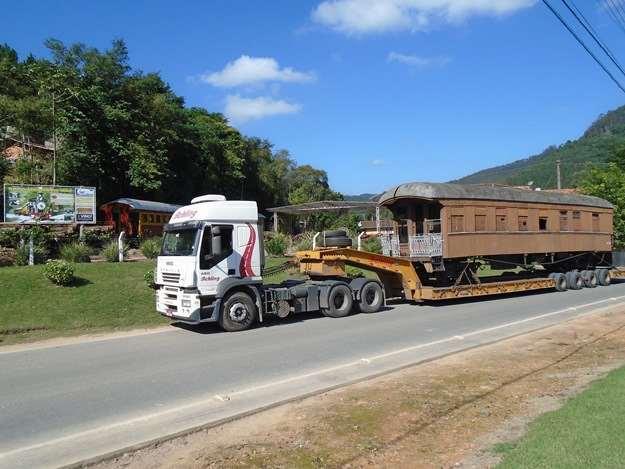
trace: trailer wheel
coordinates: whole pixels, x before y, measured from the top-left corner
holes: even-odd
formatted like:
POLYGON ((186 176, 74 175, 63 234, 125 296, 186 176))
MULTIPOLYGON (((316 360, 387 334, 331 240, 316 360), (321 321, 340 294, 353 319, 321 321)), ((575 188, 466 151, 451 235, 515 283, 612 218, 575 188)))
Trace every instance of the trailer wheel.
POLYGON ((591 270, 585 270, 581 272, 581 274, 585 288, 595 288, 597 285, 597 280, 596 276, 595 271, 591 270))
POLYGON ((604 269, 597 269, 596 271, 597 283, 602 286, 609 286, 611 283, 611 277, 610 270, 606 268, 604 269))
POLYGON ((573 290, 578 290, 582 289, 584 285, 584 281, 582 276, 579 271, 575 270, 571 270, 565 274, 567 284, 567 288, 573 290))
POLYGON ((226 297, 223 303, 220 318, 220 325, 226 332, 235 332, 247 329, 254 323, 257 313, 255 304, 251 297, 247 294, 243 292, 235 292, 226 297))
POLYGON ((566 291, 567 289, 567 280, 566 276, 562 273, 558 273, 554 272, 554 273, 549 274, 549 278, 550 278, 554 279, 555 283, 555 289, 560 292, 566 291))
POLYGON ((328 297, 328 308, 323 308, 322 313, 326 316, 336 318, 344 317, 350 314, 353 304, 352 290, 347 285, 339 283, 331 288, 328 297))
POLYGON ((384 300, 384 295, 381 286, 376 282, 369 282, 364 284, 361 290, 360 290, 358 307, 360 311, 364 313, 373 313, 379 311, 383 304, 384 300))

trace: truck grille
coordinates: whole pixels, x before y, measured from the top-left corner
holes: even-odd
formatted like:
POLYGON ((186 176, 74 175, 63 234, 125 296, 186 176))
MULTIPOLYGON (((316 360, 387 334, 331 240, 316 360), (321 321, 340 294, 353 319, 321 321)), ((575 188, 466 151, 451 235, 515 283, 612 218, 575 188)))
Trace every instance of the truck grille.
POLYGON ((167 273, 163 272, 162 275, 162 279, 163 283, 178 285, 180 280, 180 274, 178 273, 167 273))

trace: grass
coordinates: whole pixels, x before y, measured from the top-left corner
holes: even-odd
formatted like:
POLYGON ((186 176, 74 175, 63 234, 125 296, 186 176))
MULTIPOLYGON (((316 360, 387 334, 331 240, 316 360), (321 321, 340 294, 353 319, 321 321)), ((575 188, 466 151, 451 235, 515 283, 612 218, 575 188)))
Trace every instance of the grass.
POLYGON ((41 265, 28 267, 7 267, 0 269, 0 290, 2 298, 0 305, 0 345, 64 335, 72 335, 111 330, 153 326, 168 322, 155 312, 154 293, 148 288, 143 278, 145 272, 154 267, 153 261, 140 262, 75 264, 75 274, 78 280, 75 286, 61 287, 54 285, 44 277, 41 265))
POLYGON ((498 468, 584 468, 593 467, 612 468, 623 467, 625 459, 625 446, 622 441, 625 430, 625 366, 611 373, 605 378, 597 382, 578 396, 570 400, 559 410, 545 414, 532 423, 526 436, 516 443, 505 445, 498 445, 497 451, 506 455, 498 468))

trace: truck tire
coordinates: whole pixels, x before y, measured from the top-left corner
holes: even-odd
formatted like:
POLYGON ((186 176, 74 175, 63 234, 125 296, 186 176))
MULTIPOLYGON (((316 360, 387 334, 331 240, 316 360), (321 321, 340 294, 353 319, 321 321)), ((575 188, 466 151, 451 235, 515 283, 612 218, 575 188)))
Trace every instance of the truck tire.
POLYGON ((253 300, 247 293, 241 292, 234 292, 226 297, 222 305, 219 322, 221 327, 228 332, 233 332, 242 331, 249 328, 255 322, 257 314, 256 306, 253 300))
POLYGON ((596 271, 597 283, 602 286, 609 286, 611 283, 611 277, 610 270, 606 268, 601 268, 603 269, 597 269, 596 271))
POLYGON ((567 288, 571 290, 579 290, 584 287, 584 281, 582 276, 579 271, 575 270, 571 270, 565 274, 567 283, 567 288))
POLYGON ((549 278, 554 279, 555 283, 554 287, 557 291, 562 292, 567 290, 567 285, 568 283, 565 274, 561 273, 554 272, 554 273, 549 274, 549 278))
POLYGON ((585 270, 581 272, 581 276, 583 280, 584 287, 589 288, 595 288, 597 285, 597 280, 596 275, 594 270, 585 270))
POLYGON ((346 284, 338 283, 331 288, 328 297, 328 308, 323 308, 322 313, 326 316, 336 318, 348 316, 352 310, 353 302, 352 291, 346 284))
POLYGON ((353 243, 351 239, 347 237, 329 237, 324 239, 323 243, 325 247, 351 247, 353 243))
POLYGON ((344 230, 332 230, 330 231, 325 231, 323 232, 323 236, 324 238, 341 237, 346 237, 348 233, 344 230))
POLYGON ((382 288, 377 282, 366 282, 363 286, 359 293, 359 299, 358 306, 360 311, 364 313, 371 313, 378 312, 384 303, 384 296, 382 288))

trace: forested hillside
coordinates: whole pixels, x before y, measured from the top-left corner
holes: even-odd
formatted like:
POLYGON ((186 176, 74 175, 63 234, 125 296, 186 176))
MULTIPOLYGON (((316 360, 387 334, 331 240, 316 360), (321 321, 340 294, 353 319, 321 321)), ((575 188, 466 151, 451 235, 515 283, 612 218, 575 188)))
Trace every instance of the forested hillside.
POLYGON ((80 44, 68 46, 56 40, 46 42, 51 58, 20 57, 9 45, 0 46, 0 145, 17 147, 18 156, 10 161, 0 156, 0 181, 39 184, 52 184, 52 154, 49 149, 55 127, 58 146, 57 184, 97 186, 99 203, 122 196, 136 197, 175 203, 187 203, 191 197, 205 193, 222 193, 229 198, 257 200, 261 208, 290 203, 341 197, 329 188, 326 172, 307 166, 297 166, 287 150, 275 150, 269 141, 243 135, 220 114, 201 108, 185 106, 184 102, 157 73, 146 73, 130 68, 127 48, 122 40, 114 41, 110 49, 102 51, 80 44), (43 152, 29 144, 47 142, 47 150, 43 152))
POLYGON ((577 187, 586 171, 591 166, 604 166, 620 147, 625 146, 625 105, 599 117, 586 131, 579 139, 567 142, 559 146, 553 146, 548 148, 540 154, 524 159, 515 161, 509 164, 486 169, 457 180, 464 183, 480 183, 489 182, 519 185, 524 185, 533 180, 536 187, 551 188, 556 187, 556 160, 561 159, 563 187, 577 187))

